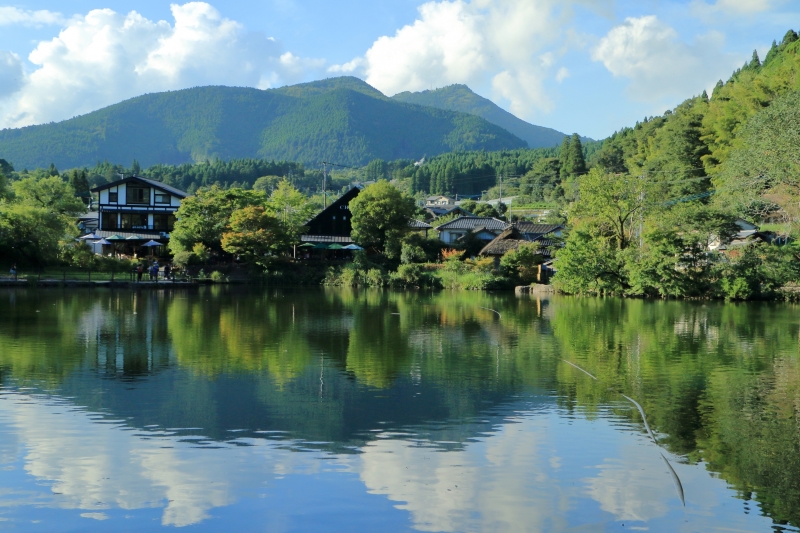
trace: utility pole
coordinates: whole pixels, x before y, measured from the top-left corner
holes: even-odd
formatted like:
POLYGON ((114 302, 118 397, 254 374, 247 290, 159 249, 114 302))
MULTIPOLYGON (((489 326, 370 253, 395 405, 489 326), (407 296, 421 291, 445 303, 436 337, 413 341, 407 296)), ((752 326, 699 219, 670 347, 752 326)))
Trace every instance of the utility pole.
POLYGON ((498 176, 499 180, 499 203, 502 203, 502 182, 503 176, 501 175, 498 176))
POLYGON ((323 208, 324 210, 327 206, 326 199, 327 201, 326 194, 326 188, 327 166, 327 162, 323 162, 323 168, 324 166, 323 175, 323 208))

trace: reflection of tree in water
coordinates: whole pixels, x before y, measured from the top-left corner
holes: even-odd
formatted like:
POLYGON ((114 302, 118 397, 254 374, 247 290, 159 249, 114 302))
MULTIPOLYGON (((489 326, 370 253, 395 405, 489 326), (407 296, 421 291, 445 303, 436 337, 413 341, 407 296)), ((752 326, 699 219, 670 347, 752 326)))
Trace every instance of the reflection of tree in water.
MULTIPOLYGON (((609 386, 639 399, 662 445, 694 462, 705 461, 710 470, 717 472, 745 498, 758 500, 763 512, 778 522, 800 525, 800 381, 797 350, 798 323, 791 306, 706 304, 606 299, 585 299, 559 302, 553 320, 555 338, 565 359, 576 362, 599 378, 596 383, 565 365, 558 369, 560 401, 567 408, 579 408, 592 417, 600 405, 617 399, 609 386)), ((626 406, 618 414, 638 419, 638 415, 626 406)))
POLYGON ((376 427, 399 427, 426 438, 465 443, 487 428, 477 421, 497 406, 509 404, 519 392, 553 391, 559 406, 593 418, 610 405, 618 415, 639 423, 639 414, 610 387, 639 400, 662 445, 694 462, 702 461, 776 520, 800 525, 800 370, 796 308, 783 305, 744 305, 585 298, 552 298, 549 302, 470 292, 395 292, 364 290, 275 291, 215 290, 165 293, 100 292, 19 293, 0 307, 0 378, 5 383, 38 383, 77 398, 81 405, 131 419, 133 425, 159 424, 163 427, 201 427, 209 438, 228 440, 230 429, 284 429, 297 438, 336 448, 363 445, 376 427), (563 357, 599 377, 597 383, 560 361, 563 357))

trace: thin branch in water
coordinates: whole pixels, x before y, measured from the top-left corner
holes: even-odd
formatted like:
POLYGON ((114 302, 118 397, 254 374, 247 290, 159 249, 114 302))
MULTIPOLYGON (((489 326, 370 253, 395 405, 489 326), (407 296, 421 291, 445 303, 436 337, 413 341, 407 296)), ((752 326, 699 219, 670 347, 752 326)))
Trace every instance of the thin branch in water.
POLYGON ((660 455, 666 464, 670 471, 673 481, 675 487, 681 501, 685 508, 685 502, 684 491, 680 480, 677 474, 662 452, 660 455))
POLYGON ((651 430, 647 421, 646 416, 643 409, 640 404, 633 399, 629 397, 624 394, 620 393, 622 396, 631 402, 636 406, 642 417, 644 425, 650 437, 654 443, 658 445, 658 444, 651 430))
POLYGON ((579 370, 595 380, 599 379, 582 368, 566 360, 562 359, 562 361, 563 361, 569 365, 579 370))
POLYGON ((482 309, 491 311, 495 313, 501 318, 501 314, 497 311, 496 310, 484 307, 478 307, 482 309))

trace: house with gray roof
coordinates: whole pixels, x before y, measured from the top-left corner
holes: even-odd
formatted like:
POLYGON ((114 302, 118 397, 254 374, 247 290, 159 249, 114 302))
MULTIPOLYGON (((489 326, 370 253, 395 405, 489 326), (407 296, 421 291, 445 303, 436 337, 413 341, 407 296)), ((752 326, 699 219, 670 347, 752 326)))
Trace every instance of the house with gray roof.
POLYGON ((474 233, 480 240, 490 241, 502 232, 509 227, 510 223, 491 217, 462 216, 435 228, 439 235, 439 239, 446 243, 453 243, 470 233, 474 233))

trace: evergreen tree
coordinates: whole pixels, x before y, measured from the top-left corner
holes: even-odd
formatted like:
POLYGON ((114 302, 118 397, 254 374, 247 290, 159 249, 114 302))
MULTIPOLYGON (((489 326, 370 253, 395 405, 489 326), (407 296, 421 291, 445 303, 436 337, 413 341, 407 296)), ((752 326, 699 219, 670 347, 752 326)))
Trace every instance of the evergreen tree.
POLYGON ((584 158, 582 144, 578 134, 574 133, 568 143, 567 150, 567 156, 563 161, 561 171, 561 175, 562 179, 566 179, 567 177, 585 174, 587 170, 586 163, 584 158))
POLYGON ((752 70, 756 70, 760 68, 761 66, 761 62, 759 58, 758 54, 756 50, 754 50, 753 53, 751 60, 747 65, 747 69, 752 70))
POLYGON ((784 37, 782 41, 782 45, 786 46, 798 40, 798 35, 795 31, 790 29, 791 30, 788 30, 784 37))
POLYGON ((712 98, 717 97, 717 94, 718 96, 720 90, 724 87, 724 83, 722 80, 718 80, 718 81, 712 93, 712 98))
POLYGON ((565 136, 562 142, 559 152, 560 175, 562 179, 565 179, 568 175, 567 169, 569 165, 570 145, 570 137, 565 136))
POLYGON ((132 163, 131 169, 131 173, 136 176, 138 176, 141 172, 141 168, 139 163, 135 158, 132 163))
POLYGON ((58 170, 55 165, 52 162, 49 167, 48 172, 49 176, 59 176, 60 174, 58 170))

